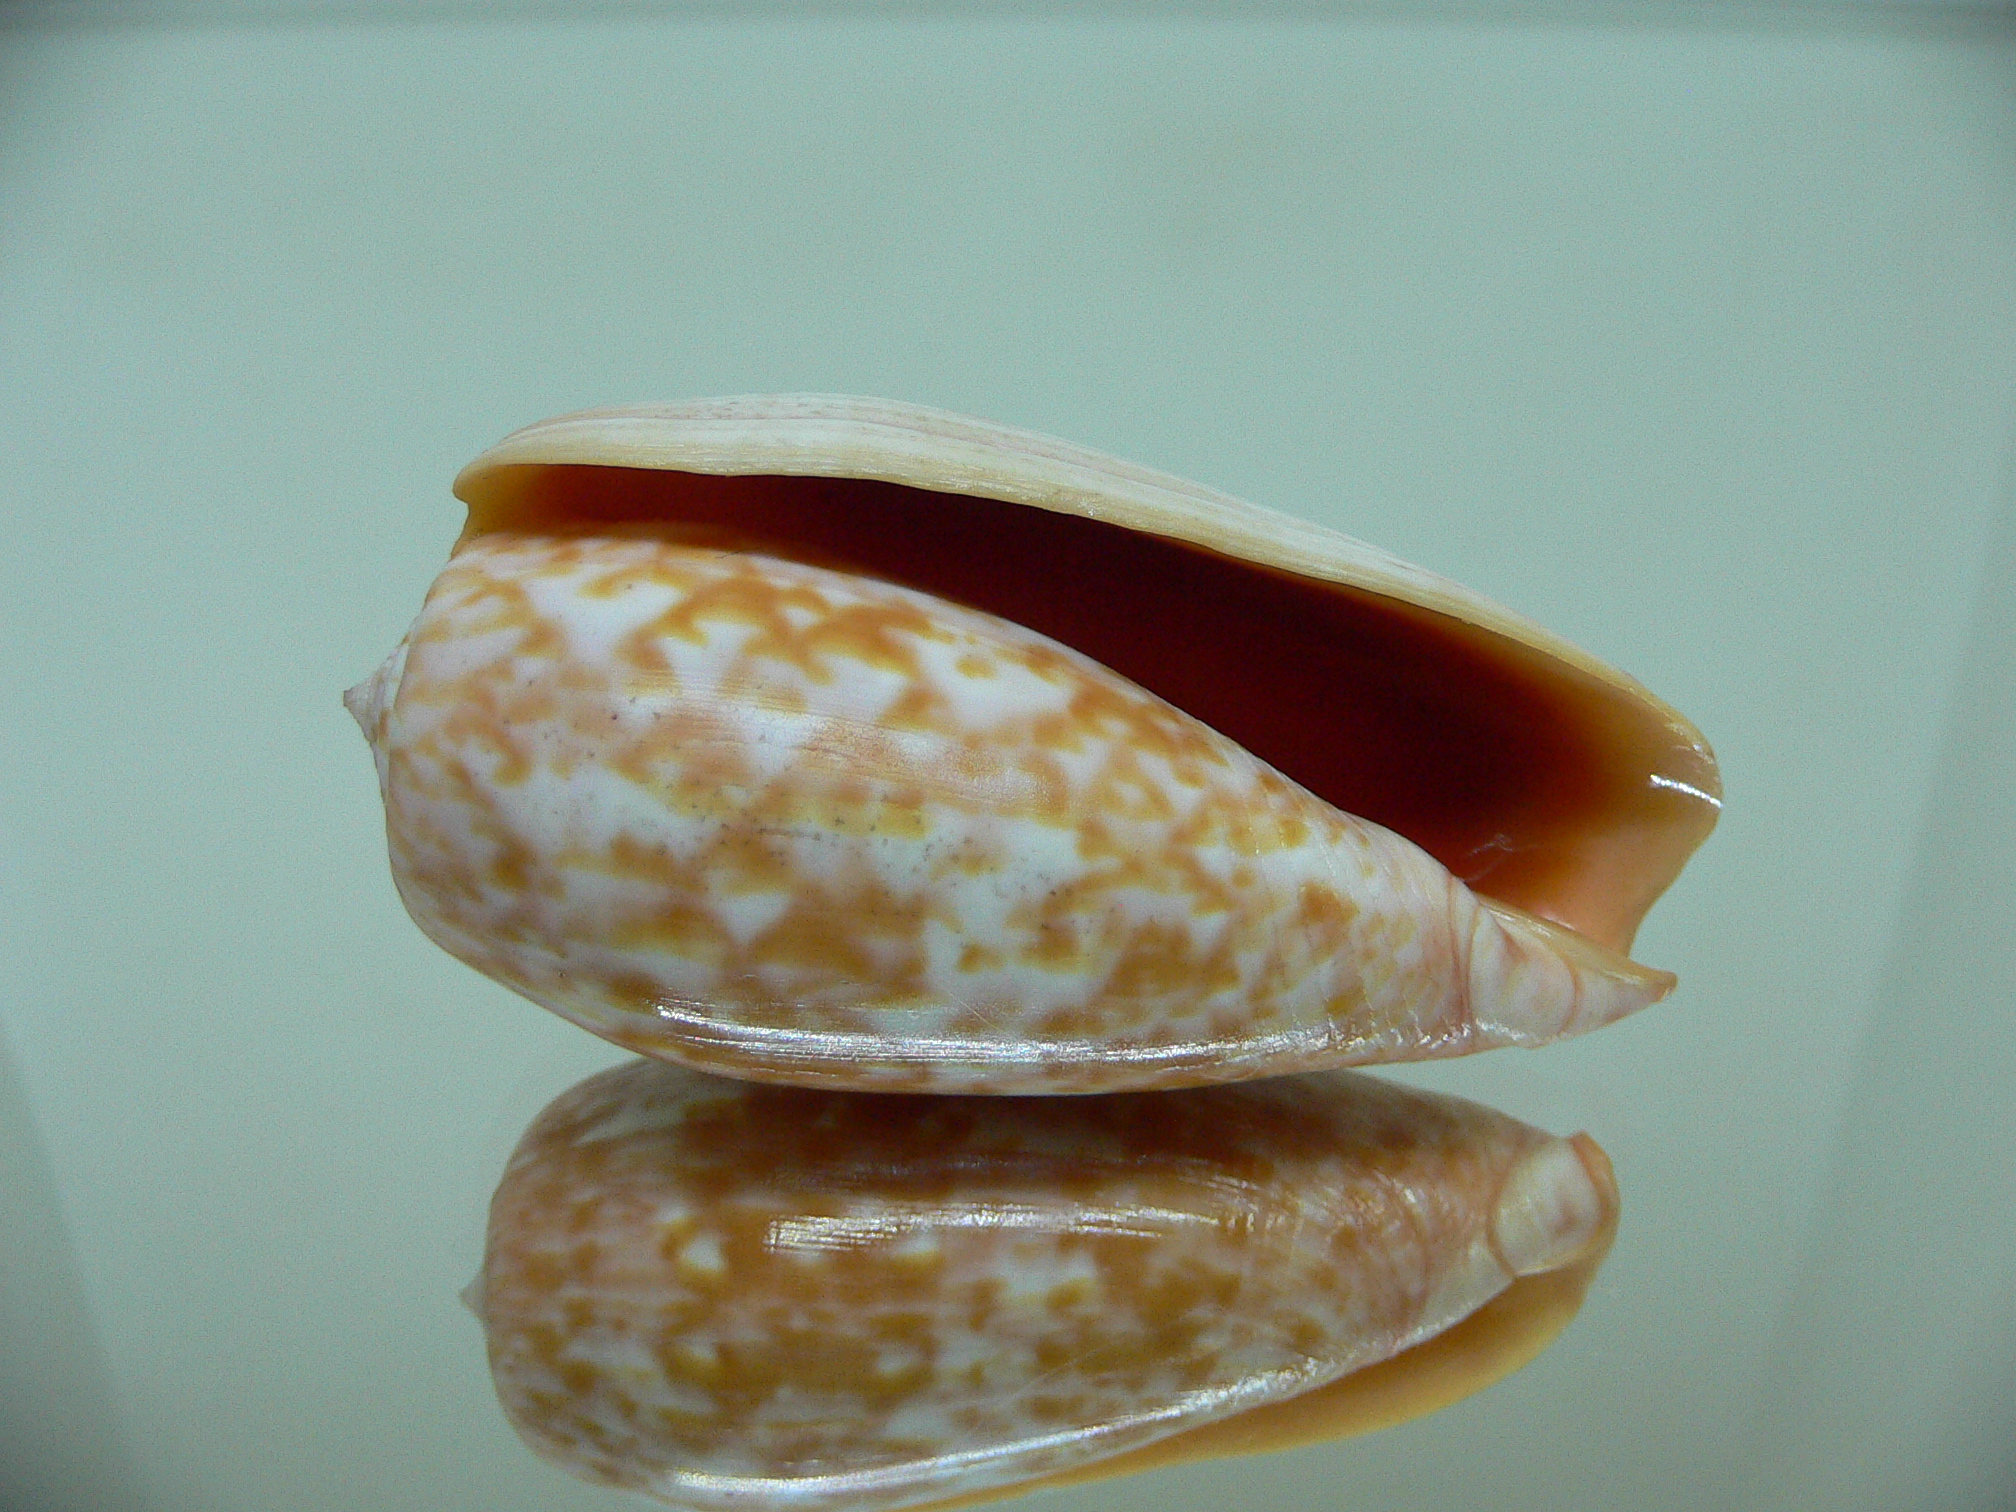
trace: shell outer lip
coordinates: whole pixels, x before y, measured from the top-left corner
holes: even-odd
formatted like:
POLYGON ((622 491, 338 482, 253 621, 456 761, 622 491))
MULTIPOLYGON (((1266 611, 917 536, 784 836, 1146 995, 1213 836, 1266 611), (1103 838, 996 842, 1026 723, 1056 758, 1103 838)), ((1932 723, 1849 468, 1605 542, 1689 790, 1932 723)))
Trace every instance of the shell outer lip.
MULTIPOLYGON (((933 491, 997 499, 1121 525, 1313 580, 1359 588, 1489 630, 1562 662, 1633 699, 1664 722, 1675 742, 1697 747, 1713 769, 1712 750, 1693 724, 1636 680, 1533 621, 1461 585, 1351 536, 1059 438, 910 403, 842 394, 794 393, 732 396, 673 404, 629 404, 586 409, 534 423, 510 434, 463 467, 453 483, 455 495, 477 512, 506 488, 505 473, 526 466, 589 465, 741 476, 766 475, 870 479, 933 491)), ((1720 806, 1720 787, 1700 795, 1720 806)))

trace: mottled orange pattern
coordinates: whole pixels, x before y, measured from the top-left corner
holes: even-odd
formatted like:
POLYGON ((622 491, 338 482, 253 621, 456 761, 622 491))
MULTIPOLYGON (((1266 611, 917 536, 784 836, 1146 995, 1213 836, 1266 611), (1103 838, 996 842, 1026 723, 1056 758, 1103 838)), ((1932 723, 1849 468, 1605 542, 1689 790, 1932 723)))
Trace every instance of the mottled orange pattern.
POLYGON ((1079 654, 1011 623, 880 581, 757 553, 668 540, 662 528, 633 535, 481 535, 465 545, 437 582, 408 642, 359 710, 381 761, 395 874, 410 912, 430 935, 463 959, 597 1033, 643 1052, 756 1078, 885 1089, 1064 1091, 1174 1085, 1544 1040, 1602 1023, 1663 994, 1669 980, 1478 900, 1409 842, 1327 805, 1201 723, 1079 654))
POLYGON ((1076 1100, 875 1097, 717 1081, 675 1068, 639 1062, 596 1077, 555 1102, 526 1134, 493 1200, 486 1267, 475 1289, 500 1398, 527 1443, 579 1473, 695 1507, 893 1508, 1054 1474, 1310 1389, 1450 1326, 1525 1272, 1568 1264, 1608 1225, 1615 1193, 1570 1145, 1481 1108, 1340 1073, 1186 1092, 1076 1100))

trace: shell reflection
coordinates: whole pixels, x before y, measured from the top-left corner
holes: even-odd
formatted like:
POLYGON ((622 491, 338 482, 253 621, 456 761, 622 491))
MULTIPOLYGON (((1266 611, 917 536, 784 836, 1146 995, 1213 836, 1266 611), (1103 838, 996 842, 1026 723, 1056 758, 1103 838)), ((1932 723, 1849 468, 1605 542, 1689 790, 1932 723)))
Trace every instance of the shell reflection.
POLYGON ((1585 1136, 1561 1140, 1474 1105, 1341 1072, 1181 1092, 1066 1100, 966 1097, 891 1098, 723 1081, 672 1066, 636 1062, 589 1080, 550 1105, 524 1137, 494 1197, 485 1270, 473 1289, 502 1405, 532 1448, 579 1474, 691 1507, 889 1508, 924 1504, 1173 1458, 1331 1436, 1428 1410, 1512 1369, 1564 1323, 1613 1231, 1617 1201, 1606 1159, 1585 1136), (1469 1319, 1469 1354, 1438 1341, 1410 1381, 1404 1357, 1354 1397, 1345 1378, 1469 1319))

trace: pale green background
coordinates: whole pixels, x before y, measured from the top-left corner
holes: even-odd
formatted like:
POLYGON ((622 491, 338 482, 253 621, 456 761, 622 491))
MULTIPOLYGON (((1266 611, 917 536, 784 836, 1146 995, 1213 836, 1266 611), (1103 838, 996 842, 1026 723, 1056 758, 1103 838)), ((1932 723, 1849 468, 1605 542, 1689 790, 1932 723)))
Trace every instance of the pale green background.
POLYGON ((2007 18, 1840 9, 1370 10, 1133 22, 1093 13, 599 10, 239 4, 20 6, 0 14, 0 761, 0 1507, 118 1512, 617 1508, 524 1452, 493 1405, 475 1323, 458 1306, 502 1158, 540 1104, 617 1053, 474 976, 423 940, 392 895, 367 752, 336 698, 395 641, 455 532, 454 468, 513 426, 590 403, 788 388, 883 393, 1057 432, 1347 529, 1490 592, 1631 670, 1698 720, 1725 762, 1727 820, 1641 936, 1639 955, 1683 975, 1673 1001, 1588 1041, 1419 1073, 1554 1129, 1590 1129, 1616 1158, 1627 1206, 1619 1248, 1567 1338, 1522 1376, 1435 1418, 1369 1440, 1047 1496, 1056 1510, 1988 1508, 2016 1499, 2016 759, 2016 50, 2007 18))

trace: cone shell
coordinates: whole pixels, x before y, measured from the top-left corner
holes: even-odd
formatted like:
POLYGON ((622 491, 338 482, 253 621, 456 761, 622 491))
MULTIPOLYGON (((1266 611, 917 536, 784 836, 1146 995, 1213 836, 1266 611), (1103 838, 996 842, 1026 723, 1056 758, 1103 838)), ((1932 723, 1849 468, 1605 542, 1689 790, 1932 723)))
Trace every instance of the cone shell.
POLYGON ((462 473, 469 526, 406 642, 350 700, 377 753, 396 880, 421 928, 461 958, 597 1033, 649 1054, 763 1080, 882 1089, 1017 1092, 1169 1086, 1542 1042, 1605 1024, 1663 995, 1672 981, 1621 956, 1639 919, 1713 823, 1719 790, 1712 757, 1690 725, 1630 681, 1479 597, 1345 537, 1041 437, 884 402, 788 396, 571 416, 518 433, 462 473))
MULTIPOLYGON (((1525 1278, 1588 1273, 1609 1243, 1618 1205, 1607 1162, 1587 1138, 1556 1139, 1479 1107, 1340 1073, 1178 1093, 1082 1099, 881 1098, 734 1083, 636 1062, 588 1081, 544 1112, 515 1153, 493 1201, 485 1267, 469 1296, 484 1322, 499 1399, 527 1444, 575 1473, 694 1508, 883 1509, 927 1504, 1181 1455, 1187 1442, 1254 1447, 1300 1403, 1308 1438, 1370 1426, 1412 1401, 1401 1360, 1354 1402, 1342 1378, 1444 1333, 1525 1278)), ((1505 1348, 1473 1345, 1426 1363, 1438 1402, 1485 1384, 1510 1363, 1505 1348)))

